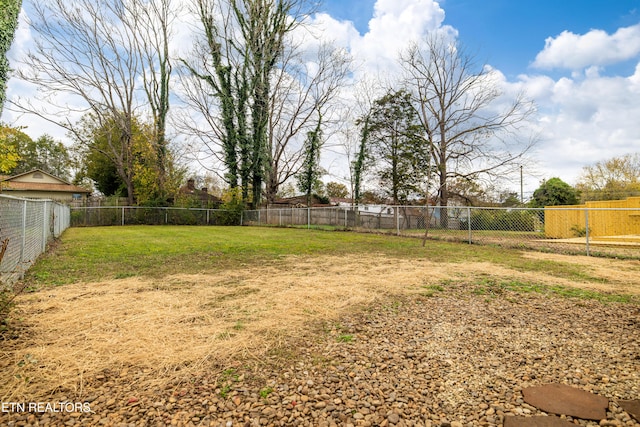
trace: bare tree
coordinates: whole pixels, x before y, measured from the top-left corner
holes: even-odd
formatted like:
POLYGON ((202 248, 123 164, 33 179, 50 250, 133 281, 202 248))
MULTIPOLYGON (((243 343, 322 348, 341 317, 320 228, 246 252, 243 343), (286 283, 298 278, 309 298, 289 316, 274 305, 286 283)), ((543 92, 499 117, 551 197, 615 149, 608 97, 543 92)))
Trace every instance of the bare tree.
POLYGON ((269 125, 268 162, 265 191, 267 202, 273 202, 281 185, 300 172, 305 155, 304 140, 308 132, 314 131, 319 122, 323 123, 321 133, 327 134, 324 129, 339 122, 339 118, 335 113, 335 102, 350 70, 351 58, 346 52, 327 43, 321 43, 316 50, 304 52, 307 56, 306 60, 300 47, 292 41, 285 52, 281 66, 274 80, 269 125))
POLYGON ((125 5, 127 13, 124 17, 134 36, 135 51, 140 58, 143 87, 150 109, 153 123, 154 135, 153 147, 156 155, 157 181, 158 197, 165 200, 168 198, 167 181, 171 166, 167 135, 167 121, 170 105, 170 82, 172 70, 172 64, 169 46, 169 41, 172 34, 172 27, 175 16, 172 12, 174 8, 170 0, 130 0, 125 5))
POLYGON ((137 0, 132 3, 121 0, 110 1, 102 0, 41 0, 34 2, 31 26, 36 35, 34 48, 22 62, 18 72, 20 78, 38 86, 39 96, 34 99, 19 99, 12 104, 14 109, 37 115, 68 130, 80 143, 90 146, 92 141, 86 139, 94 133, 82 128, 90 121, 92 129, 109 129, 109 143, 105 153, 114 164, 120 177, 127 187, 129 203, 135 203, 135 195, 132 145, 135 118, 150 105, 157 132, 160 157, 165 146, 164 123, 168 109, 168 81, 170 70, 166 40, 169 34, 169 0, 160 0, 156 3, 137 0), (148 98, 138 96, 141 80, 148 98), (156 22, 163 22, 164 26, 156 27, 156 22), (77 120, 86 116, 88 120, 77 120), (153 28, 154 34, 147 33, 153 28))
POLYGON ((343 178, 348 181, 351 196, 355 204, 359 202, 367 172, 371 165, 371 161, 368 148, 368 125, 368 115, 377 97, 385 92, 387 83, 382 83, 379 78, 365 75, 356 82, 352 89, 351 95, 354 102, 347 103, 347 108, 338 109, 340 114, 337 135, 341 153, 346 158, 349 175, 343 178))
POLYGON ((598 200, 617 200, 633 196, 640 195, 640 152, 599 161, 593 165, 586 166, 584 167, 576 185, 576 189, 580 191, 583 201, 598 200))
MULTIPOLYGON (((506 102, 491 69, 487 67, 476 68, 473 59, 459 46, 442 35, 430 35, 420 44, 413 45, 401 57, 401 65, 405 74, 405 86, 413 95, 415 107, 419 113, 425 140, 431 154, 431 167, 437 176, 437 192, 439 204, 447 207, 451 191, 449 180, 492 179, 509 173, 517 168, 534 143, 534 139, 528 138, 520 142, 520 133, 535 110, 534 105, 521 94, 506 102)), ((440 225, 447 227, 447 216, 444 210, 440 225)))

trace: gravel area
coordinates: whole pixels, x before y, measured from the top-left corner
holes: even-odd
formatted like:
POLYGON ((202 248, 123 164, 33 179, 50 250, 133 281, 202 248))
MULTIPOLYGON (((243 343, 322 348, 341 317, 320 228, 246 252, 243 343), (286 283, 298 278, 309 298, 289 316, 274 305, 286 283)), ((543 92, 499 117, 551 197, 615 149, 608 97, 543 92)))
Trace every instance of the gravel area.
POLYGON ((390 298, 387 302, 327 324, 309 326, 307 336, 282 342, 261 360, 239 360, 237 364, 197 377, 188 376, 165 388, 155 390, 145 378, 149 372, 132 368, 116 372, 108 371, 87 380, 84 390, 52 396, 49 402, 85 402, 92 412, 1 412, 0 424, 11 426, 34 425, 167 426, 431 426, 454 427, 502 425, 505 415, 530 416, 544 414, 523 401, 522 388, 550 383, 563 383, 610 398, 606 421, 572 420, 581 426, 640 426, 615 401, 640 398, 640 307, 634 304, 602 303, 591 300, 561 298, 532 293, 517 293, 507 290, 493 293, 451 284, 416 297, 390 298))

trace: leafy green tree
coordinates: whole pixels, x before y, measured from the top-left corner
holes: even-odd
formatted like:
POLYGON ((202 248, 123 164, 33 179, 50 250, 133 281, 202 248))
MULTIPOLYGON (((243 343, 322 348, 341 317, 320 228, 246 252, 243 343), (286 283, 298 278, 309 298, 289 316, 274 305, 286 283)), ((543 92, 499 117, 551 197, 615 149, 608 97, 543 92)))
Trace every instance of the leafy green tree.
POLYGON ((85 159, 86 164, 86 168, 83 175, 88 177, 94 182, 97 189, 106 196, 127 197, 127 188, 118 174, 116 167, 110 159, 100 151, 91 151, 85 159))
POLYGON ((465 205, 472 206, 487 206, 492 204, 492 203, 486 189, 478 181, 471 178, 467 179, 458 178, 456 179, 451 179, 449 185, 449 194, 451 198, 456 198, 465 205))
POLYGON ((97 189, 107 196, 114 195, 128 198, 130 203, 136 203, 142 205, 166 205, 168 199, 174 198, 186 171, 177 165, 170 150, 166 153, 163 168, 158 165, 154 135, 155 129, 153 124, 145 123, 135 117, 130 124, 131 133, 125 136, 121 135, 121 128, 110 121, 101 125, 99 121, 93 121, 91 115, 84 118, 84 126, 81 139, 77 143, 75 148, 79 162, 83 167, 79 177, 87 177, 94 181, 97 189), (162 174, 163 178, 158 177, 162 174))
POLYGON ((328 182, 326 185, 326 193, 327 197, 334 198, 346 198, 348 195, 348 189, 345 184, 334 182, 328 182))
POLYGON ((579 196, 578 191, 560 179, 561 178, 554 177, 541 183, 540 187, 534 191, 532 199, 530 203, 532 207, 541 208, 546 206, 577 205, 579 202, 579 196))
POLYGON ((97 190, 106 196, 128 197, 127 186, 120 175, 116 164, 108 153, 112 151, 107 137, 100 137, 98 131, 94 129, 95 136, 93 140, 90 144, 77 144, 73 147, 76 154, 78 166, 80 166, 74 181, 80 182, 87 178, 93 182, 97 190))
POLYGON ((32 140, 29 136, 22 132, 20 128, 9 127, 8 125, 0 124, 0 172, 2 173, 11 174, 17 165, 21 158, 20 157, 18 148, 19 146, 28 144, 32 140))
POLYGON ((426 176, 428 151, 420 135, 421 129, 420 122, 411 102, 411 95, 406 91, 388 92, 380 99, 376 100, 368 117, 368 142, 371 155, 376 160, 376 175, 382 188, 395 204, 406 202, 411 195, 420 193, 423 180, 426 176))
POLYGON ((240 225, 241 221, 242 213, 246 207, 242 201, 241 191, 239 187, 234 188, 236 189, 228 189, 222 193, 222 203, 218 211, 216 211, 216 225, 240 225))
POLYGON ((71 177, 71 158, 68 150, 62 142, 56 141, 49 135, 45 134, 34 141, 30 139, 17 147, 20 159, 12 173, 15 174, 24 173, 34 169, 40 169, 44 171, 68 181, 71 177))
POLYGON ((134 161, 133 166, 133 179, 136 196, 137 204, 147 206, 167 206, 170 200, 175 198, 187 172, 186 168, 177 165, 172 151, 167 149, 163 156, 162 162, 158 162, 156 141, 154 138, 155 126, 142 124, 135 127, 136 133, 133 138, 134 161))
POLYGON ((514 192, 504 192, 500 194, 500 203, 502 207, 516 207, 521 205, 522 204, 519 196, 518 193, 514 192))
POLYGON ((5 98, 6 84, 9 78, 9 63, 6 55, 10 48, 14 38, 16 28, 17 28, 18 17, 21 7, 22 0, 0 0, 0 9, 2 12, 0 15, 0 114, 1 116, 5 98))
POLYGON ((14 147, 6 144, 0 139, 0 172, 5 173, 9 173, 15 166, 19 157, 14 147))
POLYGON ((110 118, 107 114, 89 114, 84 116, 76 126, 73 135, 75 142, 75 149, 80 162, 86 169, 86 176, 95 181, 98 189, 106 195, 117 195, 128 198, 128 204, 134 205, 136 201, 134 187, 134 162, 135 158, 134 137, 137 120, 131 120, 127 112, 110 118), (106 184, 95 178, 110 179, 111 175, 111 168, 115 168, 118 179, 118 186, 114 183, 106 184), (99 166, 94 171, 91 162, 96 162, 99 166), (121 186, 122 190, 113 191, 121 186), (99 175, 92 174, 99 170, 99 175))

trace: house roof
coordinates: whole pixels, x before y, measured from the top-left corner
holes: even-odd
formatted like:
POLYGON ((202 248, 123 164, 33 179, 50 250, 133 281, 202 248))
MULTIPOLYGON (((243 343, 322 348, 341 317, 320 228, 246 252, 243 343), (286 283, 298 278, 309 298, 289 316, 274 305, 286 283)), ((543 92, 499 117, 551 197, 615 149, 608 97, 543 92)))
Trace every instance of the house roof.
POLYGON ((20 191, 37 191, 56 192, 90 193, 92 192, 81 187, 70 184, 60 184, 38 183, 14 182, 5 179, 2 186, 3 191, 9 190, 20 191))
POLYGON ((201 201, 219 203, 223 201, 220 198, 212 194, 208 193, 206 186, 202 189, 195 188, 195 182, 193 179, 189 179, 186 185, 181 187, 178 191, 182 194, 193 196, 200 199, 201 201))
POLYGON ((35 191, 54 192, 77 193, 82 193, 89 194, 91 191, 81 187, 71 184, 64 180, 45 171, 39 169, 35 169, 30 171, 16 175, 7 177, 0 177, 3 191, 35 191), (51 178, 56 182, 38 182, 22 181, 19 179, 38 172, 51 178))
MULTIPOLYGON (((301 196, 297 196, 285 198, 280 198, 275 200, 271 205, 278 206, 296 206, 300 207, 303 206, 307 207, 307 198, 306 194, 301 196)), ((311 195, 311 207, 325 207, 329 205, 320 202, 322 201, 315 195, 311 195)))

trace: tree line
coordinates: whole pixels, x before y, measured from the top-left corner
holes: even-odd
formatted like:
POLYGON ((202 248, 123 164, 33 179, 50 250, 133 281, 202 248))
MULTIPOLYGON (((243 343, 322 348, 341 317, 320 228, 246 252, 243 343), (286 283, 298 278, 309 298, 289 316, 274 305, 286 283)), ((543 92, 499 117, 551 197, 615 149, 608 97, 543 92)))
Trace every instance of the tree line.
MULTIPOLYGON (((524 94, 508 95, 501 91, 493 70, 480 64, 446 33, 430 33, 398 52, 398 74, 384 82, 368 77, 353 83, 355 66, 348 52, 320 38, 311 23, 316 3, 308 0, 192 0, 187 8, 174 0, 35 0, 28 14, 35 43, 19 63, 14 76, 39 88, 35 98, 12 100, 9 108, 43 118, 65 129, 74 144, 67 161, 74 160, 74 181, 90 180, 101 193, 127 196, 129 204, 168 204, 187 175, 186 155, 217 176, 241 204, 254 207, 273 202, 293 186, 310 201, 313 194, 321 192, 323 174, 320 157, 341 145, 341 156, 347 160, 349 192, 358 203, 373 185, 379 197, 398 205, 421 198, 446 207, 454 197, 473 204, 481 189, 516 171, 527 158, 537 139, 525 130, 536 108, 524 94), (190 49, 176 53, 171 43, 185 14, 194 18, 190 49)), ((0 140, 0 167, 6 172, 21 170, 17 164, 30 157, 22 130, 3 125, 3 135, 14 135, 0 140)), ((20 1, 2 0, 10 13, 0 28, 3 67, 15 28, 20 1)), ((63 150, 48 136, 33 142, 49 151, 63 150)), ((326 191, 344 195, 344 184, 332 182, 326 191)), ((3 95, 7 74, 0 74, 3 95)))

